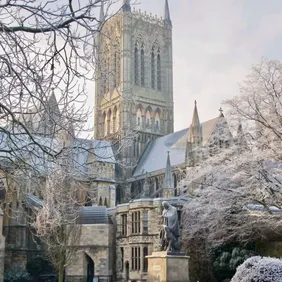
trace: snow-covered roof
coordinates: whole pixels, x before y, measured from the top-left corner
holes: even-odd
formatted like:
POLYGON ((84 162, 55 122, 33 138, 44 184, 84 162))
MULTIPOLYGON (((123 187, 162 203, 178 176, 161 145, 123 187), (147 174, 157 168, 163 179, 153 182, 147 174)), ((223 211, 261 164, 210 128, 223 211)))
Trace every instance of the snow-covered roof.
MULTIPOLYGON (((170 157, 171 165, 174 166, 183 164, 185 161, 185 157, 187 138, 189 134, 189 128, 187 128, 176 132, 159 138, 155 140, 150 142, 144 152, 137 166, 134 171, 134 177, 159 170, 164 169, 166 165, 167 151, 171 152, 170 153, 170 157)), ((220 117, 218 117, 201 123, 202 128, 203 142, 203 146, 208 142, 210 137, 213 132, 218 121, 220 117)))
MULTIPOLYGON (((33 140, 26 134, 20 134, 10 135, 0 132, 0 158, 3 164, 7 165, 17 163, 24 162, 32 167, 36 168, 38 172, 45 173, 54 166, 54 164, 46 152, 56 155, 62 149, 63 143, 60 139, 47 137, 40 135, 32 135, 33 140)), ((98 162, 110 163, 114 164, 116 162, 112 147, 110 142, 88 139, 74 138, 68 148, 69 152, 72 155, 69 160, 74 161, 74 166, 77 173, 88 173, 88 160, 92 157, 93 161, 98 162)))

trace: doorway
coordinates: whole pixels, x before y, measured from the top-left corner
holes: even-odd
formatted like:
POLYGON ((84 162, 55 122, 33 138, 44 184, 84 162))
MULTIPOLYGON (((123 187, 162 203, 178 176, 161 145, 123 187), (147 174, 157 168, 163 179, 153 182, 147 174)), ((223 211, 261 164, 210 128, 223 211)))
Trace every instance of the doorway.
POLYGON ((95 269, 93 260, 86 254, 87 270, 87 280, 85 281, 89 282, 93 282, 94 275, 95 273, 95 269))

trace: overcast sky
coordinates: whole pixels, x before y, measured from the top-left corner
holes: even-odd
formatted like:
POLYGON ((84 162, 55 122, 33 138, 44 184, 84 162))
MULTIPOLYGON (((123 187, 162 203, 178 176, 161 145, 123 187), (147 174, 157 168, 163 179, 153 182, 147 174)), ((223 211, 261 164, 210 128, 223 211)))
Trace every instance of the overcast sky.
MULTIPOLYGON (((282 55, 282 0, 169 0, 170 11, 173 27, 174 88, 175 131, 189 126, 191 122, 194 99, 198 101, 198 109, 201 122, 217 116, 222 100, 234 96, 238 90, 238 85, 250 71, 251 65, 258 63, 263 56, 272 59, 281 59, 282 55)), ((164 4, 165 0, 140 0, 139 8, 163 17, 164 4)))

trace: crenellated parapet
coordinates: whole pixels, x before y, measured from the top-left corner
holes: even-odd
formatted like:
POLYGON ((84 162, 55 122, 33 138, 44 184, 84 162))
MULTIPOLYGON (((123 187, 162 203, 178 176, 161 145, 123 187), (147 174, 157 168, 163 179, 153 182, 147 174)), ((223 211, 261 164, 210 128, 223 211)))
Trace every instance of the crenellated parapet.
POLYGON ((162 27, 163 27, 165 23, 163 18, 158 16, 157 14, 153 15, 152 13, 148 13, 145 11, 141 11, 141 9, 136 10, 138 9, 133 8, 132 14, 133 18, 135 18, 141 20, 150 24, 156 24, 162 27))

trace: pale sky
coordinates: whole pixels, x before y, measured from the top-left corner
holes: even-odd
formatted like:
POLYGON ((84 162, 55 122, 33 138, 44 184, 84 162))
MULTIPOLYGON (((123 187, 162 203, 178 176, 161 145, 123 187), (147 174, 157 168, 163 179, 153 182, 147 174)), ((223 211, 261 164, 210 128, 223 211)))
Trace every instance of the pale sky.
MULTIPOLYGON (((198 102, 199 117, 201 122, 216 117, 222 101, 235 95, 238 90, 238 85, 250 71, 252 65, 260 62, 261 57, 266 57, 270 59, 282 59, 282 0, 169 0, 170 11, 173 27, 174 90, 175 131, 188 127, 191 123, 194 100, 198 102)), ((165 0, 141 0, 137 8, 159 16, 163 16, 164 4, 165 0)), ((94 91, 89 94, 94 96, 94 91)))

